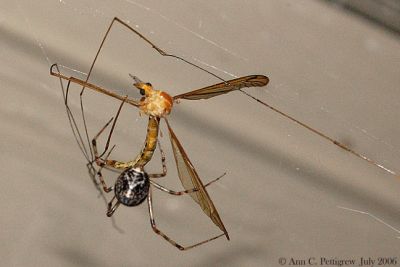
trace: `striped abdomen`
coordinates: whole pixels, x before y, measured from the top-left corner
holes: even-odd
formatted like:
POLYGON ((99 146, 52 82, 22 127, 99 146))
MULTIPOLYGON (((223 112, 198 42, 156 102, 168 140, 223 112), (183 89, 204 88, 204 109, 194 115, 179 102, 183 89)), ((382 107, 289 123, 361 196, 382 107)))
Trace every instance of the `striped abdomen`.
POLYGON ((160 118, 151 116, 149 116, 149 121, 148 123, 146 139, 144 148, 142 149, 140 153, 136 158, 136 159, 132 161, 132 165, 130 166, 138 167, 142 167, 146 165, 151 159, 156 148, 158 138, 159 124, 160 118))

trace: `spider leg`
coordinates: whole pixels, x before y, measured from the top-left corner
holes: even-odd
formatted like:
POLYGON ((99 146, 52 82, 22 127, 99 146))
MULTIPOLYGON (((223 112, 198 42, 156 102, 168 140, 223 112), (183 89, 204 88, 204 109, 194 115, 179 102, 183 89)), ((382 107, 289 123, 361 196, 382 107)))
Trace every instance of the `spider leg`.
MULTIPOLYGON (((150 182, 153 186, 162 191, 173 195, 180 195, 189 194, 198 191, 197 187, 192 189, 180 191, 175 191, 167 188, 151 180, 150 181, 150 182)), ((204 185, 204 187, 206 187, 217 181, 221 178, 227 174, 225 173, 215 179, 204 185)))
POLYGON ((163 149, 162 149, 160 141, 158 139, 158 146, 160 151, 161 157, 162 169, 162 173, 150 174, 147 175, 151 178, 158 178, 165 177, 167 173, 166 160, 166 158, 163 149))
MULTIPOLYGON (((100 167, 96 172, 97 176, 98 176, 101 183, 104 191, 107 193, 111 191, 112 191, 113 187, 106 184, 104 178, 102 174, 102 170, 105 166, 107 169, 106 161, 107 163, 108 158, 112 151, 115 147, 115 145, 112 147, 106 156, 104 160, 103 159, 99 157, 98 153, 97 144, 97 139, 101 134, 107 127, 111 122, 114 119, 112 118, 99 132, 93 139, 92 142, 93 150, 96 164, 100 167)), ((109 149, 106 147, 105 152, 109 149)))
POLYGON ((171 244, 176 247, 180 250, 187 250, 198 246, 213 240, 225 235, 224 233, 221 234, 211 238, 189 246, 182 246, 162 232, 159 228, 158 230, 154 217, 153 209, 151 188, 150 186, 149 193, 149 194, 147 198, 148 202, 149 213, 151 226, 154 232, 162 237, 171 244))
POLYGON ((115 195, 108 204, 107 214, 108 218, 109 216, 110 218, 119 206, 120 204, 121 203, 117 200, 115 204, 113 206, 113 203, 116 198, 115 195))
MULTIPOLYGON (((103 190, 107 193, 113 190, 113 188, 112 186, 108 187, 107 184, 106 184, 101 171, 102 171, 102 169, 107 165, 102 165, 97 172, 97 174, 101 183, 103 187, 103 190)), ((115 147, 115 144, 110 150, 105 159, 107 160, 107 159, 111 153, 112 151, 115 147)))

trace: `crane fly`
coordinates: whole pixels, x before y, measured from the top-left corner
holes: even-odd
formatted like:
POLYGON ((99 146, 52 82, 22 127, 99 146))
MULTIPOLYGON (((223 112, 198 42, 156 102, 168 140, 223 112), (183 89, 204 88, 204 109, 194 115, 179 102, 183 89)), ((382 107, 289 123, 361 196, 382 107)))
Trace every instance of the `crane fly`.
POLYGON ((219 177, 204 185, 166 117, 171 113, 174 104, 184 99, 189 100, 207 99, 246 87, 263 87, 270 81, 267 77, 262 75, 251 75, 227 81, 224 80, 220 83, 171 97, 166 91, 155 90, 150 83, 141 81, 138 77, 131 75, 135 86, 143 97, 139 100, 117 94, 110 90, 88 82, 95 63, 111 28, 114 22, 118 22, 140 36, 162 55, 174 57, 218 77, 210 72, 180 57, 168 54, 161 50, 142 35, 120 19, 114 18, 103 39, 85 80, 66 76, 61 73, 57 64, 51 65, 50 74, 60 78, 67 114, 76 139, 88 161, 88 165, 97 174, 105 192, 114 191, 114 196, 108 204, 107 215, 111 217, 120 204, 127 206, 135 206, 141 204, 146 198, 148 203, 151 225, 154 231, 180 250, 184 250, 192 248, 223 236, 229 240, 229 235, 207 191, 206 187, 223 176, 219 177), (170 238, 157 228, 154 218, 152 199, 152 187, 174 195, 189 194, 194 201, 200 206, 203 211, 222 232, 221 234, 190 246, 182 246, 170 238), (125 162, 108 159, 114 147, 109 150, 109 142, 122 107, 126 103, 138 108, 141 114, 147 115, 149 119, 145 144, 140 153, 132 160, 125 162), (89 140, 84 112, 82 96, 86 88, 96 91, 120 100, 121 104, 115 117, 110 120, 90 142, 89 140), (173 191, 155 182, 152 178, 164 177, 166 173, 165 157, 158 139, 160 123, 161 118, 166 122, 179 178, 185 190, 181 191, 173 191), (84 142, 73 115, 68 105, 68 93, 71 82, 83 87, 80 95, 81 103, 81 109, 85 130, 86 138, 89 144, 90 154, 94 156, 91 159, 86 150, 84 142), (149 174, 144 171, 144 167, 152 158, 157 145, 159 143, 163 172, 156 174, 149 174), (102 168, 122 170, 113 187, 107 186, 102 175, 102 168), (111 123, 113 122, 103 154, 98 152, 97 139, 111 123), (62 80, 68 81, 66 90, 64 90, 62 80), (96 163, 99 169, 95 170, 92 164, 96 163))
POLYGON ((85 80, 70 76, 66 76, 61 73, 57 64, 53 64, 50 69, 50 74, 59 78, 63 92, 64 100, 68 116, 76 141, 88 161, 88 166, 97 174, 105 192, 114 191, 114 196, 108 205, 107 215, 111 217, 120 204, 127 206, 137 206, 147 198, 151 225, 155 233, 159 234, 170 243, 181 250, 187 250, 223 236, 229 240, 229 235, 206 189, 207 186, 221 178, 223 175, 204 185, 201 180, 178 138, 172 129, 167 117, 172 110, 173 106, 181 100, 194 100, 207 99, 234 91, 239 91, 259 103, 310 131, 344 150, 397 177, 395 172, 367 157, 353 150, 344 144, 315 129, 246 92, 241 88, 252 87, 262 87, 267 85, 269 81, 268 77, 261 75, 251 75, 227 81, 215 74, 181 57, 165 52, 128 24, 115 16, 110 24, 102 40, 85 80), (111 90, 90 83, 89 79, 101 50, 114 23, 118 23, 145 41, 162 56, 175 58, 203 71, 222 81, 219 83, 172 97, 165 91, 154 89, 151 83, 141 81, 138 77, 131 75, 134 81, 134 85, 142 96, 140 100, 135 99, 115 93, 111 90), (201 207, 203 211, 222 232, 222 234, 186 247, 180 245, 170 238, 157 228, 154 218, 152 202, 152 187, 174 195, 180 195, 189 194, 196 203, 201 207), (125 162, 108 159, 114 146, 108 151, 111 136, 122 107, 125 103, 138 108, 140 113, 147 115, 149 119, 146 138, 144 147, 135 159, 125 162), (87 88, 120 100, 121 104, 115 117, 108 122, 90 142, 87 129, 83 105, 83 93, 87 88), (173 191, 155 182, 152 178, 164 177, 166 173, 165 157, 158 139, 161 118, 166 122, 179 177, 185 191, 173 191), (82 136, 72 113, 68 105, 68 92, 71 82, 83 86, 80 94, 81 114, 83 119, 86 137, 82 136), (144 171, 144 167, 152 158, 157 145, 159 143, 163 172, 156 174, 149 174, 144 171), (113 187, 108 187, 105 182, 101 173, 102 168, 122 170, 113 187), (97 139, 109 125, 113 122, 103 154, 98 154, 97 139), (85 137, 89 144, 90 156, 83 141, 85 137), (62 79, 68 82, 66 91, 64 89, 62 79), (97 171, 93 166, 94 162, 100 167, 97 171))

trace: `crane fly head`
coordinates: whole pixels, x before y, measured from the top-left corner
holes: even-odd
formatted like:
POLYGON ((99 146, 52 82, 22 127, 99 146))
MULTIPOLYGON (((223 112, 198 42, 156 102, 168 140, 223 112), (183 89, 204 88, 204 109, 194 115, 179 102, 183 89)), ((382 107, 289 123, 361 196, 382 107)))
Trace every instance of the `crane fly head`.
POLYGON ((139 91, 142 96, 147 97, 151 95, 151 94, 154 90, 151 84, 149 83, 139 82, 137 82, 133 84, 139 91))

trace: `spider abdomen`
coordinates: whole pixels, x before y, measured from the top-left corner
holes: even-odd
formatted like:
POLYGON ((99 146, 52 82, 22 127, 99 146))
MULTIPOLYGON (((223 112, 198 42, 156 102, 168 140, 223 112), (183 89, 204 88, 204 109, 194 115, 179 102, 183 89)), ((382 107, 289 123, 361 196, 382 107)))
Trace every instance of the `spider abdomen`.
POLYGON ((114 189, 115 195, 118 201, 122 204, 128 206, 135 206, 141 204, 146 198, 148 194, 150 185, 149 178, 146 172, 134 168, 130 168, 121 173, 116 182, 114 189))

